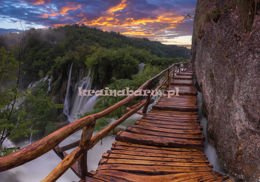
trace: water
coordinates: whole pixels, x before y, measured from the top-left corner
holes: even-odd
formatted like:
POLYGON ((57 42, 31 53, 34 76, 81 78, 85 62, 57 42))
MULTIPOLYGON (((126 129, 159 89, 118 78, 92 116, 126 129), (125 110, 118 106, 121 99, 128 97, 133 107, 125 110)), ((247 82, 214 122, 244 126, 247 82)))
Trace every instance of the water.
POLYGON ((64 108, 63 112, 67 117, 68 122, 72 122, 77 119, 81 117, 86 113, 92 111, 96 103, 98 97, 96 96, 79 96, 78 92, 78 88, 86 89, 87 90, 91 89, 92 85, 92 75, 90 70, 88 74, 88 75, 81 80, 76 84, 75 83, 75 87, 73 91, 73 95, 71 97, 71 84, 72 68, 72 64, 69 72, 69 76, 67 86, 66 94, 64 102, 64 108))
POLYGON ((139 74, 141 71, 142 73, 145 67, 145 64, 144 63, 140 63, 138 66, 138 70, 139 74))
POLYGON ((67 85, 66 93, 64 103, 63 113, 68 117, 69 117, 70 109, 70 93, 71 79, 73 66, 73 62, 70 67, 68 80, 67 85))
POLYGON ((85 90, 90 90, 92 86, 92 75, 90 70, 88 74, 88 75, 81 80, 78 84, 77 82, 75 89, 74 87, 73 102, 71 105, 72 106, 71 109, 68 119, 71 122, 77 119, 82 116, 86 113, 92 111, 96 103, 98 97, 96 96, 79 96, 78 92, 78 88, 87 89, 85 90))
POLYGON ((209 142, 207 132, 207 127, 208 123, 207 119, 202 113, 202 95, 199 91, 198 94, 198 98, 199 114, 201 126, 203 127, 203 133, 205 137, 204 148, 204 152, 206 155, 210 163, 213 167, 214 170, 220 173, 224 173, 224 171, 220 164, 220 162, 217 153, 216 148, 210 143, 209 142))
POLYGON ((30 89, 32 89, 38 86, 40 83, 45 82, 49 79, 48 76, 45 76, 45 77, 35 82, 30 83, 27 88, 30 89))
POLYGON ((49 93, 51 91, 52 87, 51 86, 52 78, 51 76, 48 80, 48 88, 47 93, 49 93))
MULTIPOLYGON (((0 173, 0 182, 33 182, 40 181, 50 173, 58 164, 61 160, 52 150, 42 156, 21 166, 18 167, 5 172, 0 173)), ((113 141, 114 143, 115 137, 113 136, 108 136, 94 146, 88 153, 88 167, 89 171, 96 170, 99 162, 103 154, 104 153, 111 148, 113 141)), ((74 173, 74 172, 69 169, 57 182, 66 182, 79 181, 79 179, 74 173)), ((81 135, 81 130, 69 137, 61 143, 61 146, 68 144, 79 139, 81 135)), ((14 146, 13 142, 7 141, 5 145, 14 146)), ((71 150, 67 152, 71 152, 71 150)))

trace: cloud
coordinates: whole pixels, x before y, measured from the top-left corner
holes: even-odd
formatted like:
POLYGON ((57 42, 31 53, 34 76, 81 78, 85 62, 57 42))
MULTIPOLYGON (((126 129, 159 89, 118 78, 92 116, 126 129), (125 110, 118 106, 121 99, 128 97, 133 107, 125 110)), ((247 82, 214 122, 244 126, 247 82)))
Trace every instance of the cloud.
POLYGON ((34 5, 43 5, 50 2, 52 0, 32 0, 28 1, 30 2, 34 5))
POLYGON ((92 27, 96 27, 106 31, 112 31, 119 32, 127 36, 142 37, 148 38, 152 40, 158 40, 164 43, 166 39, 171 39, 182 36, 190 36, 191 34, 193 21, 186 17, 193 16, 195 7, 196 0, 62 0, 1 0, 0 9, 0 18, 4 17, 11 21, 15 21, 20 20, 29 25, 33 24, 48 27, 55 27, 70 24, 83 24, 92 27))
POLYGON ((107 12, 111 14, 116 13, 116 12, 124 10, 127 6, 127 0, 122 0, 119 4, 110 8, 109 8, 107 12))
POLYGON ((77 10, 81 8, 81 5, 79 4, 69 3, 68 5, 61 8, 60 13, 62 15, 66 15, 69 11, 73 11, 77 10))

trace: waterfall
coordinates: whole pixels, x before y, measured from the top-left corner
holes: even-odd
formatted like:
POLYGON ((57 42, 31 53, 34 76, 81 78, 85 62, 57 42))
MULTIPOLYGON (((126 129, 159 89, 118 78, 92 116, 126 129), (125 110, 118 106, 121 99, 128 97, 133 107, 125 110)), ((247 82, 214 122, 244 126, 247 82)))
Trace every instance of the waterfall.
POLYGON ((71 79, 73 64, 73 62, 70 67, 68 79, 67 85, 66 94, 65 98, 64 103, 63 113, 69 118, 70 108, 70 101, 69 103, 70 97, 70 93, 71 79))
POLYGON ((52 78, 51 76, 48 80, 48 88, 47 92, 48 94, 51 90, 51 86, 52 78))
POLYGON ((138 70, 140 70, 137 72, 141 73, 139 72, 143 72, 145 65, 144 63, 140 63, 138 66, 138 70))
POLYGON ((92 110, 96 102, 97 98, 97 96, 79 96, 78 93, 78 88, 81 87, 83 88, 81 89, 91 89, 92 85, 92 78, 91 69, 86 77, 85 77, 80 81, 76 84, 75 93, 74 91, 73 101, 71 110, 70 115, 67 119, 71 122, 75 120, 83 115, 88 112, 92 110))
POLYGON ((32 89, 38 86, 40 83, 45 82, 48 80, 48 76, 44 76, 46 77, 40 79, 40 80, 33 82, 28 85, 27 89, 32 89))
POLYGON ((16 146, 12 141, 7 138, 7 140, 6 138, 4 142, 3 143, 3 147, 6 148, 11 148, 16 147, 16 146))
POLYGON ((92 110, 96 102, 97 98, 97 96, 79 96, 78 93, 78 88, 81 87, 83 88, 81 89, 91 89, 92 85, 92 78, 91 69, 88 74, 88 75, 81 80, 76 84, 74 89, 73 96, 70 95, 71 79, 72 70, 73 64, 71 64, 67 86, 66 94, 64 102, 64 106, 63 113, 67 116, 67 120, 70 122, 71 122, 77 119, 86 113, 92 110))

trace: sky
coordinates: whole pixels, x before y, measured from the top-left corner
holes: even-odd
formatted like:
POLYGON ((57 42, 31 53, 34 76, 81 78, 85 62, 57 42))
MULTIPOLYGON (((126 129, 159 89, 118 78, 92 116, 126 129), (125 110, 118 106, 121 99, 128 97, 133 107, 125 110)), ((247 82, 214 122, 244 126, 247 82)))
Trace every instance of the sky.
POLYGON ((84 25, 101 29, 105 31, 112 31, 119 32, 124 35, 133 37, 146 38, 153 40, 162 42, 164 44, 187 45, 191 44, 193 21, 194 13, 196 4, 196 0, 0 0, 0 28, 11 29, 18 29, 41 28, 56 27, 73 24, 77 24, 84 25))

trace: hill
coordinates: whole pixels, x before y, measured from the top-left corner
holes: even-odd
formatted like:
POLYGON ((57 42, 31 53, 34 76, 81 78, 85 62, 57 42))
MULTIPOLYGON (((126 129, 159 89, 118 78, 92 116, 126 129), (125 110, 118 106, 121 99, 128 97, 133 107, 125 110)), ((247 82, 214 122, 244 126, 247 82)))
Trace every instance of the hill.
MULTIPOLYGON (((52 70, 68 70, 68 64, 75 61, 74 66, 84 67, 86 58, 91 56, 95 52, 101 48, 112 50, 120 50, 125 49, 124 51, 135 55, 135 58, 138 63, 153 61, 153 64, 167 64, 177 58, 185 59, 189 57, 190 51, 186 48, 173 45, 164 45, 159 42, 151 41, 147 39, 131 38, 124 36, 114 32, 104 32, 100 30, 83 26, 74 25, 72 26, 66 26, 58 28, 40 29, 32 29, 19 34, 10 34, 2 36, 4 40, 0 42, 10 49, 16 50, 15 53, 21 51, 19 59, 23 62, 22 69, 23 71, 22 82, 25 87, 30 83, 43 77, 52 70)), ((130 72, 128 76, 132 76, 130 72)))

